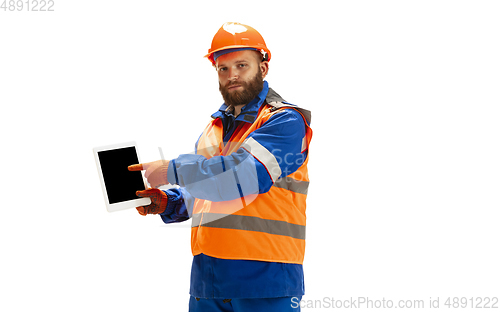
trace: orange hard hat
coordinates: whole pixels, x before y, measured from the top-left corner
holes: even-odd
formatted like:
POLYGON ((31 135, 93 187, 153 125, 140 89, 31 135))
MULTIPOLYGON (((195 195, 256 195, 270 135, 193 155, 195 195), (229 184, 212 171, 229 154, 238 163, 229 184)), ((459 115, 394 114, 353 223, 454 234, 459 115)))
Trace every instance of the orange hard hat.
POLYGON ((240 49, 250 48, 261 52, 265 56, 265 60, 269 61, 271 58, 271 54, 265 43, 263 38, 258 31, 251 27, 243 24, 237 23, 229 22, 222 25, 222 26, 215 35, 212 41, 211 47, 205 56, 215 65, 214 53, 224 50, 231 49, 240 49))

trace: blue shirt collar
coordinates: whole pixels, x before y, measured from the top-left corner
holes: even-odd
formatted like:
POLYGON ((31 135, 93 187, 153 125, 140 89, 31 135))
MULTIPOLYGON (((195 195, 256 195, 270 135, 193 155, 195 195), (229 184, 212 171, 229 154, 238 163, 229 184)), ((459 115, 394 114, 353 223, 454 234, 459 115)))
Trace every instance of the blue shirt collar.
MULTIPOLYGON (((262 91, 249 103, 242 108, 241 113, 237 116, 236 121, 242 121, 246 122, 253 123, 257 115, 258 111, 260 107, 264 102, 269 91, 268 81, 264 81, 262 91)), ((232 115, 232 113, 228 111, 229 106, 224 103, 219 109, 219 110, 212 115, 212 118, 222 118, 229 115, 232 115)))

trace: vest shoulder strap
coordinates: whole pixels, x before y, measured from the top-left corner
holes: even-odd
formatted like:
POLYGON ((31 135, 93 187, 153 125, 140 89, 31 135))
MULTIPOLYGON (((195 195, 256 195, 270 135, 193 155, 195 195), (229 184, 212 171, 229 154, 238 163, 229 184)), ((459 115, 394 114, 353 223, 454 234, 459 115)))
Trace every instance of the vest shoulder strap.
POLYGON ((281 108, 291 108, 295 109, 301 113, 306 119, 309 124, 311 123, 311 113, 310 111, 297 106, 286 102, 280 95, 271 88, 269 88, 269 91, 266 97, 266 103, 271 106, 272 106, 271 112, 277 110, 281 108))

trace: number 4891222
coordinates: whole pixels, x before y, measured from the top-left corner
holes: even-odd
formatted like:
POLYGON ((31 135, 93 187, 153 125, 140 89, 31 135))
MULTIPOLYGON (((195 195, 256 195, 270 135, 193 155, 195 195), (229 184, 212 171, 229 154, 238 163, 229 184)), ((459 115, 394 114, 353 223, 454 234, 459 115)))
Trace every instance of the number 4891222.
POLYGON ((41 12, 50 11, 54 11, 54 0, 3 0, 0 6, 0 10, 7 11, 37 11, 41 12))

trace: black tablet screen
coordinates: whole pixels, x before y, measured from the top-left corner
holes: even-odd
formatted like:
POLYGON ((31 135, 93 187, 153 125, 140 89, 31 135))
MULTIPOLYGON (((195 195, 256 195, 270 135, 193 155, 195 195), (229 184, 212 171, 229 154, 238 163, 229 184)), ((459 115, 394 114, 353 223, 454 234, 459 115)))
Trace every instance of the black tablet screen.
POLYGON ((128 166, 139 163, 135 147, 131 147, 121 148, 112 150, 97 152, 109 201, 110 204, 139 198, 135 195, 136 190, 145 190, 143 179, 140 171, 128 172, 128 166))

